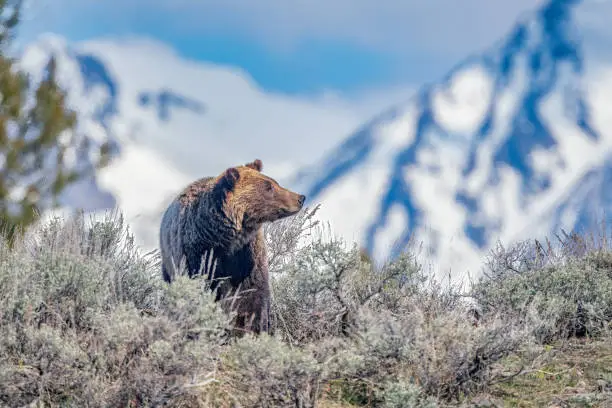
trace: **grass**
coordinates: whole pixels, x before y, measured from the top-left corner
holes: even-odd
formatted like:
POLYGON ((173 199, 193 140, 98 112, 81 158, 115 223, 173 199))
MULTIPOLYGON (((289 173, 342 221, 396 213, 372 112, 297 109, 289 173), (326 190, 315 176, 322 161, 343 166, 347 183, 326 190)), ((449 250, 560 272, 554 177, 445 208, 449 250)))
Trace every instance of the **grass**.
MULTIPOLYGON (((526 365, 531 367, 511 379, 490 386, 487 392, 472 396, 462 403, 449 404, 449 406, 497 407, 520 408, 559 407, 606 408, 612 407, 612 338, 594 340, 576 339, 547 347, 547 358, 537 363, 513 355, 501 361, 500 368, 511 376, 526 365)), ((320 403, 319 408, 346 408, 369 405, 361 405, 339 400, 338 396, 331 393, 320 403)))
MULTIPOLYGON (((493 386, 490 391, 490 395, 508 407, 532 408, 545 406, 576 407, 612 407, 612 338, 594 340, 576 339, 550 347, 550 354, 548 359, 524 374, 516 377, 507 382, 493 386)), ((506 369, 515 368, 521 362, 509 359, 506 363, 506 369)))
POLYGON ((231 316, 215 302, 205 280, 180 277, 169 286, 161 279, 158 254, 140 254, 119 213, 99 222, 88 222, 81 216, 66 220, 58 219, 32 229, 11 249, 0 240, 0 406, 15 407, 328 407, 395 407, 418 408, 451 407, 612 407, 612 250, 574 235, 564 235, 556 246, 525 243, 492 251, 482 277, 467 289, 446 286, 425 273, 408 249, 395 261, 376 268, 359 248, 329 236, 313 219, 316 208, 265 228, 270 256, 273 335, 231 337, 231 316))

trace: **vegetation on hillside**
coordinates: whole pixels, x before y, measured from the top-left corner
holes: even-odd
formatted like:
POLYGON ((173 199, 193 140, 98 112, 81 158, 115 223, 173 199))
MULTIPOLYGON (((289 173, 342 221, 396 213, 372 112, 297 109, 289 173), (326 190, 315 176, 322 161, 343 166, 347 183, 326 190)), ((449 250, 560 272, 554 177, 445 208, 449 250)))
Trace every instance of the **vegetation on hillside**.
POLYGON ((612 372, 610 362, 612 319, 612 251, 582 242, 584 250, 568 250, 570 241, 577 248, 581 242, 576 236, 566 237, 558 248, 522 245, 493 252, 482 277, 467 294, 442 284, 426 274, 409 251, 382 268, 374 268, 358 249, 328 235, 320 225, 311 225, 314 210, 307 210, 288 220, 270 225, 265 231, 271 258, 274 335, 228 337, 230 316, 215 303, 204 279, 179 278, 171 285, 162 282, 157 254, 139 254, 120 216, 116 212, 99 222, 86 222, 82 215, 67 220, 57 219, 31 230, 11 248, 0 243, 0 406, 125 407, 179 406, 200 407, 359 407, 543 406, 563 399, 571 406, 606 407, 612 403, 612 372))

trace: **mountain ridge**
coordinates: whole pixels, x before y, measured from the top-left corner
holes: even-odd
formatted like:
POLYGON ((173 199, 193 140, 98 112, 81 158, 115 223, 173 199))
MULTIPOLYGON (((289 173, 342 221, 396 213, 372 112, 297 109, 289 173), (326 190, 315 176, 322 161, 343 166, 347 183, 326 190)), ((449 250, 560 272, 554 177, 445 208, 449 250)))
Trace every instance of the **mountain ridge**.
MULTIPOLYGON (((585 152, 598 143, 601 148, 610 149, 610 137, 594 125, 583 86, 585 62, 578 27, 572 13, 584 2, 578 0, 552 0, 534 13, 525 13, 507 37, 482 53, 473 55, 458 64, 438 82, 424 86, 411 102, 383 113, 369 122, 322 159, 296 176, 295 183, 305 188, 310 202, 330 202, 335 200, 333 189, 342 189, 343 179, 357 179, 361 167, 375 169, 386 174, 378 192, 379 198, 368 212, 375 214, 362 229, 364 246, 380 260, 395 256, 414 238, 428 246, 428 254, 438 257, 441 236, 449 237, 454 234, 449 227, 443 235, 438 227, 425 233, 426 225, 439 216, 444 217, 443 211, 430 211, 438 204, 426 183, 406 174, 420 172, 424 179, 447 178, 446 183, 440 181, 437 193, 443 192, 456 208, 449 208, 447 218, 461 221, 460 228, 465 238, 458 251, 468 250, 474 255, 468 264, 475 265, 500 236, 511 242, 524 234, 512 226, 518 212, 532 214, 555 212, 552 208, 537 209, 537 201, 553 198, 574 187, 571 181, 559 180, 564 173, 576 174, 581 171, 575 156, 560 151, 568 144, 579 145, 585 152), (444 118, 443 109, 460 111, 470 103, 464 98, 453 107, 453 100, 470 94, 469 85, 453 93, 453 82, 471 74, 474 87, 481 86, 482 90, 475 98, 486 99, 472 123, 444 118), (563 116, 572 118, 574 131, 559 132, 550 124, 560 115, 542 112, 556 99, 561 99, 563 116), (392 143, 403 138, 393 153, 387 152, 387 167, 373 165, 371 156, 381 149, 376 143, 392 143), (413 121, 412 128, 401 131, 414 133, 407 136, 398 132, 376 137, 376 132, 403 121, 413 121), (382 239, 391 250, 381 250, 378 235, 388 229, 392 216, 395 230, 393 239, 382 239), (504 194, 509 196, 505 204, 515 201, 505 214, 493 207, 503 207, 503 202, 493 196, 504 194), (437 161, 428 156, 440 154, 445 150, 447 155, 437 161), (402 228, 397 225, 402 223, 409 226, 402 228), (423 204, 427 194, 430 201, 423 204), (538 161, 549 161, 542 166, 538 161)), ((542 233, 563 227, 581 227, 590 219, 584 210, 576 216, 580 223, 567 222, 560 214, 550 215, 553 227, 540 228, 542 233)), ((557 203, 559 213, 569 211, 570 204, 557 203)), ((601 159, 592 163, 592 173, 605 164, 601 159)))

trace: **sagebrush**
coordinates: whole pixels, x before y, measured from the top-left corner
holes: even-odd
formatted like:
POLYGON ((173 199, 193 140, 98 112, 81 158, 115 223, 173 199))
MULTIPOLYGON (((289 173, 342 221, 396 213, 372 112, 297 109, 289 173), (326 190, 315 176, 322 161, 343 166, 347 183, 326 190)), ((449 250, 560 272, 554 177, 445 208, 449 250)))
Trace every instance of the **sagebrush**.
POLYGON ((409 250, 382 267, 375 267, 359 248, 334 237, 314 221, 315 207, 266 228, 273 298, 273 335, 231 337, 231 317, 215 302, 205 278, 190 279, 182 275, 170 285, 162 281, 157 253, 140 254, 120 215, 114 212, 101 221, 87 221, 82 214, 67 220, 55 219, 31 231, 12 248, 0 243, 0 404, 4 406, 69 406, 132 407, 151 406, 226 407, 316 407, 332 401, 348 406, 439 407, 461 403, 495 383, 520 373, 504 369, 502 361, 512 355, 533 361, 545 351, 539 344, 572 336, 605 336, 611 320, 612 256, 604 249, 559 257, 558 261, 536 262, 528 244, 493 253, 487 274, 466 293, 447 286, 425 273, 409 250))

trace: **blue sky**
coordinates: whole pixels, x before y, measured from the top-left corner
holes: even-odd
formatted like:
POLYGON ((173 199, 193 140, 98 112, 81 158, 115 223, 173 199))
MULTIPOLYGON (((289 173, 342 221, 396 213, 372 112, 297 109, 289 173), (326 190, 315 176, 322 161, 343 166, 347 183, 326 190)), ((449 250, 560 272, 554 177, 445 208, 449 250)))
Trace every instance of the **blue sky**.
POLYGON ((167 42, 183 56, 210 62, 237 66, 245 70, 266 90, 300 94, 314 93, 329 89, 348 94, 364 89, 384 88, 402 84, 419 84, 437 79, 463 57, 493 44, 508 31, 521 13, 537 6, 542 0, 347 0, 330 2, 318 0, 124 0, 30 0, 21 33, 23 41, 30 41, 43 32, 50 31, 64 35, 74 41, 99 37, 143 36, 167 42))

